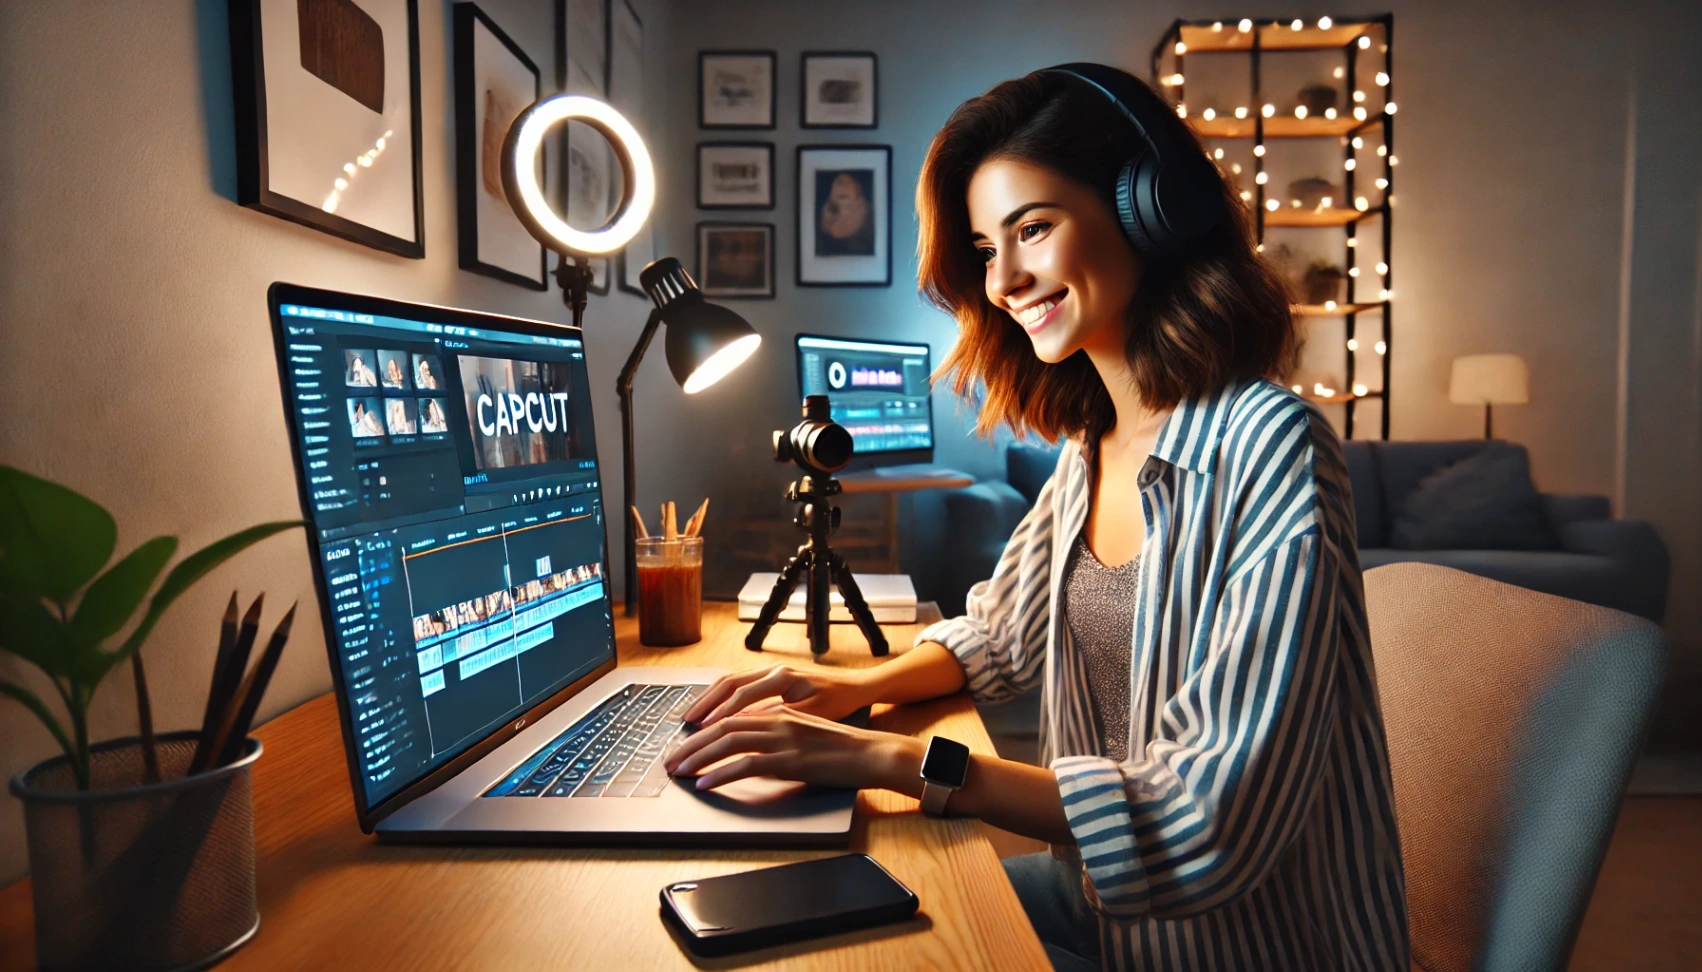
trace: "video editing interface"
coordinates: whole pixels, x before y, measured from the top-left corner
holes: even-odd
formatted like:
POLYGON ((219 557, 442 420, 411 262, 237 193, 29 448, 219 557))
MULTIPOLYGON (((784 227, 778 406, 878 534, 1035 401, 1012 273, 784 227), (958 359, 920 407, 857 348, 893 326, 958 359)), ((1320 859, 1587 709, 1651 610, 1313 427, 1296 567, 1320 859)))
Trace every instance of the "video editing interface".
POLYGON ((283 303, 279 310, 299 454, 338 643, 337 650, 369 808, 427 774, 539 701, 611 658, 613 647, 612 617, 603 574, 605 536, 582 341, 283 303))
POLYGON ((830 399, 832 419, 851 433, 857 454, 924 449, 933 447, 929 372, 929 347, 800 336, 796 339, 801 391, 803 395, 826 394, 830 399))

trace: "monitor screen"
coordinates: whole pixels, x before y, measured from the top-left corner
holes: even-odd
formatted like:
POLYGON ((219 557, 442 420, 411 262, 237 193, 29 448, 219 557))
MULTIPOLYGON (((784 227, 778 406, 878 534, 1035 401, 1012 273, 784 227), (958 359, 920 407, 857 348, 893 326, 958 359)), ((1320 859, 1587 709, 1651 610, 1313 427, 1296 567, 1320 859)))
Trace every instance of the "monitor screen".
POLYGON ((930 385, 930 350, 929 345, 863 341, 800 335, 796 340, 801 395, 824 394, 829 396, 833 420, 851 432, 857 455, 933 449, 930 385))
POLYGON ((277 285, 272 301, 304 505, 323 584, 337 688, 343 695, 350 746, 369 810, 465 751, 526 710, 613 658, 613 626, 605 579, 605 531, 583 343, 573 328, 277 285))

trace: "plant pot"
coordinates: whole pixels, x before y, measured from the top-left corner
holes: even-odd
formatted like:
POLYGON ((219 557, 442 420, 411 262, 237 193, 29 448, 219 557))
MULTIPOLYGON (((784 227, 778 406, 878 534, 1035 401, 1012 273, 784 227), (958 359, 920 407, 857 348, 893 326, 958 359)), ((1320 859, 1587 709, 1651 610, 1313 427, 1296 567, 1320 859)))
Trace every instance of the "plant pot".
POLYGON ((1340 301, 1342 285, 1346 277, 1337 268, 1331 268, 1327 270, 1309 270, 1303 279, 1306 303, 1311 304, 1323 304, 1329 301, 1340 301))
POLYGON ((89 791, 77 790, 71 762, 61 754, 15 775, 9 789, 23 803, 33 890, 38 968, 42 970, 178 970, 208 968, 247 942, 258 929, 250 768, 263 750, 260 742, 250 737, 238 761, 191 777, 184 777, 199 733, 186 731, 160 735, 157 749, 162 782, 144 783, 140 742, 135 736, 92 746, 89 791))

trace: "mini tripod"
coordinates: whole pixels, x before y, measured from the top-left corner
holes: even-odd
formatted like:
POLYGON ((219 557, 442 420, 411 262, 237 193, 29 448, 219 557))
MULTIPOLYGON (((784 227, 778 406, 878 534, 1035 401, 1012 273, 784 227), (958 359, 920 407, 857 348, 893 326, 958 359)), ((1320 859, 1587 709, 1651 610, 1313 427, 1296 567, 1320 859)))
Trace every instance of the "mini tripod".
POLYGON ((788 487, 786 499, 802 504, 793 522, 808 532, 808 540, 783 568, 770 595, 744 642, 748 650, 761 651, 765 638, 807 570, 808 582, 805 610, 811 653, 818 657, 828 651, 831 604, 830 582, 838 587, 845 605, 870 645, 871 654, 885 657, 890 648, 843 557, 829 547, 829 536, 840 524, 840 509, 827 501, 842 491, 839 482, 830 476, 806 475, 788 487))

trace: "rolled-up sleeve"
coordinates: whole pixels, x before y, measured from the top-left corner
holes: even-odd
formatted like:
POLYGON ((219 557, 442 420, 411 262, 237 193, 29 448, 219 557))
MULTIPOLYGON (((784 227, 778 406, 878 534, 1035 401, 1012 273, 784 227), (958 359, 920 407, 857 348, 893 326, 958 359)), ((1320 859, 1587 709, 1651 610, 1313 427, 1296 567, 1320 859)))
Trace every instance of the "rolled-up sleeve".
POLYGON ((1052 763, 1088 880, 1090 904, 1110 917, 1184 917, 1214 909, 1260 885, 1306 822, 1333 736, 1338 663, 1337 558, 1314 529, 1278 544, 1230 578, 1204 644, 1205 659, 1164 707, 1157 738, 1123 764, 1095 756, 1064 757, 1052 763))
POLYGON ((975 583, 966 597, 966 614, 931 625, 918 635, 917 642, 934 641, 952 651, 965 670, 967 687, 977 702, 1005 702, 1037 686, 1043 677, 1051 608, 1050 573, 1052 558, 1055 485, 1059 477, 1056 472, 1044 485, 1032 509, 1023 517, 1003 551, 991 579, 975 583))

